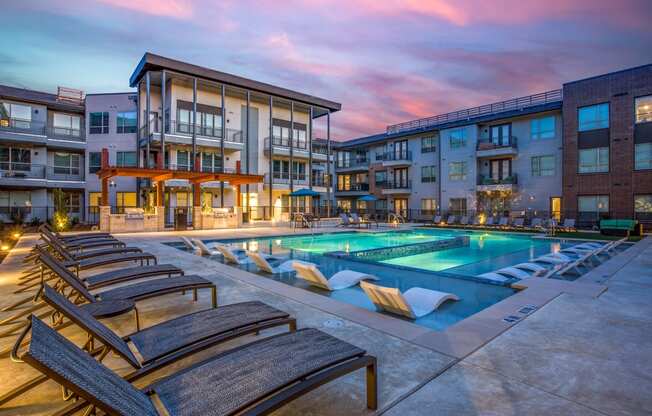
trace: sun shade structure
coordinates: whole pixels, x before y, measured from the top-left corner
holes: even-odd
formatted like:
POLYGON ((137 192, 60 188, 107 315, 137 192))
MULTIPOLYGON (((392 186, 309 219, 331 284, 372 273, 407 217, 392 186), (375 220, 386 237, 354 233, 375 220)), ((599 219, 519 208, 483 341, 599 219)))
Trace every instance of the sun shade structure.
POLYGON ((312 190, 310 189, 304 188, 293 192, 289 194, 289 196, 294 197, 319 197, 321 193, 312 190))
POLYGON ((378 198, 373 195, 369 195, 364 195, 358 198, 359 201, 363 201, 370 202, 376 201, 378 198))

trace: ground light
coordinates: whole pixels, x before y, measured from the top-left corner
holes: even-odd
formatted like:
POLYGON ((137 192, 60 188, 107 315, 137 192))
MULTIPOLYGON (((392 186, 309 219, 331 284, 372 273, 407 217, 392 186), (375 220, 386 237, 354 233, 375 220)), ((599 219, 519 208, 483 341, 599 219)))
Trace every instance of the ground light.
POLYGON ((14 232, 12 236, 13 236, 14 239, 16 239, 20 238, 21 234, 20 232, 14 232))
POLYGON ((0 246, 0 250, 4 251, 8 251, 10 247, 10 246, 4 243, 3 242, 0 246))

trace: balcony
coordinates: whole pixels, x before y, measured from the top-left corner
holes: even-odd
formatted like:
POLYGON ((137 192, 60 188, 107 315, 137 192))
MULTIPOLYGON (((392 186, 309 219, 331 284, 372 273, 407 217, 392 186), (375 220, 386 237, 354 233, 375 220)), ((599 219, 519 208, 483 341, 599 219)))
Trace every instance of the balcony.
POLYGON ((328 181, 326 176, 324 175, 316 175, 318 176, 313 175, 311 179, 311 182, 312 186, 321 187, 327 187, 328 185, 328 181))
POLYGON ((338 172, 350 171, 363 170, 368 170, 369 166, 369 160, 366 158, 360 158, 358 159, 344 159, 336 161, 336 168, 338 172))
POLYGON ((35 186, 42 187, 48 185, 47 181, 56 181, 56 185, 62 187, 79 186, 79 182, 83 182, 85 177, 83 168, 69 167, 50 166, 19 162, 0 162, 0 184, 10 186, 35 186))
POLYGON ((386 181, 381 184, 382 193, 385 195, 390 194, 402 194, 411 192, 411 184, 412 186, 411 180, 404 180, 402 181, 386 181))
POLYGON ((342 187, 338 186, 335 191, 337 196, 355 196, 364 195, 369 192, 369 183, 363 182, 357 183, 351 183, 342 187))
POLYGON ((81 142, 85 142, 85 136, 83 128, 77 129, 62 127, 48 125, 47 129, 47 133, 48 139, 62 140, 71 141, 81 142))
POLYGON ((14 133, 35 135, 42 136, 46 136, 46 124, 42 122, 33 121, 13 118, 0 118, 0 131, 5 132, 10 132, 14 133))
MULTIPOLYGON (((290 177, 289 173, 285 172, 274 172, 272 175, 272 184, 290 185, 290 177)), ((308 185, 308 179, 306 174, 296 174, 296 173, 292 175, 292 181, 293 185, 308 185)), ((268 184, 269 182, 269 174, 266 174, 265 183, 268 184)))
POLYGON ((47 179, 55 181, 80 182, 85 180, 84 169, 75 167, 69 167, 47 166, 47 179))
MULTIPOLYGON (((222 140, 222 128, 217 126, 193 125, 189 123, 172 120, 166 121, 165 133, 167 142, 186 144, 192 144, 193 126, 199 145, 210 145, 215 146, 220 144, 222 140)), ((225 147, 232 146, 235 144, 235 148, 240 149, 244 141, 244 136, 242 130, 226 128, 225 147)), ((154 143, 160 143, 160 124, 157 120, 150 123, 150 133, 154 143)), ((140 133, 139 137, 142 139, 146 138, 146 130, 147 126, 140 127, 140 133)))
POLYGON ((412 161, 412 151, 402 151, 400 152, 392 152, 378 153, 374 156, 376 161, 381 161, 383 166, 395 166, 410 165, 412 161))
POLYGON ((72 128, 56 126, 44 122, 27 120, 12 118, 0 118, 0 132, 11 134, 10 138, 25 141, 42 144, 46 144, 46 140, 72 141, 82 143, 86 141, 84 128, 72 128))
POLYGON ((476 190, 479 192, 492 192, 496 191, 507 192, 512 192, 516 191, 518 182, 516 173, 512 175, 501 179, 496 179, 483 175, 479 175, 478 178, 476 190))
POLYGON ((478 139, 476 147, 476 157, 482 157, 507 156, 515 156, 517 153, 517 138, 513 136, 506 138, 501 138, 500 140, 494 139, 478 139))

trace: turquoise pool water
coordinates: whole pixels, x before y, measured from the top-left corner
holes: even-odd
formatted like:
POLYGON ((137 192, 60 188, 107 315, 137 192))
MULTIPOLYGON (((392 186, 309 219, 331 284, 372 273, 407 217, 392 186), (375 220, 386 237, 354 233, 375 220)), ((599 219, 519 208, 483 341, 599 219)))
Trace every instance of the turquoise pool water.
MULTIPOLYGON (((338 271, 347 269, 372 274, 379 278, 377 283, 383 286, 399 288, 403 292, 413 287, 421 287, 456 294, 461 300, 454 302, 446 302, 433 313, 413 322, 435 330, 442 330, 512 295, 515 291, 507 286, 477 279, 477 275, 528 260, 568 245, 558 240, 536 239, 529 235, 497 232, 491 233, 449 229, 423 229, 408 231, 353 232, 246 239, 216 240, 204 240, 209 245, 217 241, 241 248, 260 251, 289 259, 297 259, 315 263, 325 276, 329 277, 338 271), (461 236, 469 237, 468 246, 428 252, 422 254, 394 256, 383 260, 365 261, 346 255, 342 257, 334 256, 333 252, 351 253, 388 247, 399 247, 399 251, 412 244, 434 242, 461 236)), ((236 266, 258 275, 373 311, 375 307, 358 286, 331 292, 317 288, 296 277, 294 273, 280 273, 273 275, 262 272, 252 263, 236 266)), ((184 249, 182 243, 170 243, 175 246, 184 249)), ((214 256, 214 261, 223 261, 220 256, 214 256)))

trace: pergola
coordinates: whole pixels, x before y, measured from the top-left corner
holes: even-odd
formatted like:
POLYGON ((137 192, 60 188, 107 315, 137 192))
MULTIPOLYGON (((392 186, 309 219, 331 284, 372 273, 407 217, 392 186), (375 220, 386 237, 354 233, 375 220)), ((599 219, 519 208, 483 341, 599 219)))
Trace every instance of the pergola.
POLYGON ((163 201, 164 185, 166 180, 181 179, 188 180, 190 184, 198 186, 193 186, 193 206, 200 206, 201 202, 200 184, 206 182, 227 182, 231 185, 236 187, 236 201, 235 206, 240 206, 241 194, 240 185, 262 183, 264 179, 264 175, 256 175, 237 173, 220 173, 195 171, 177 170, 154 168, 124 167, 109 166, 108 161, 108 149, 102 149, 101 169, 96 173, 101 181, 101 206, 109 206, 109 201, 108 192, 110 179, 117 176, 130 177, 148 178, 155 182, 157 187, 157 201, 156 206, 163 206, 163 201))

